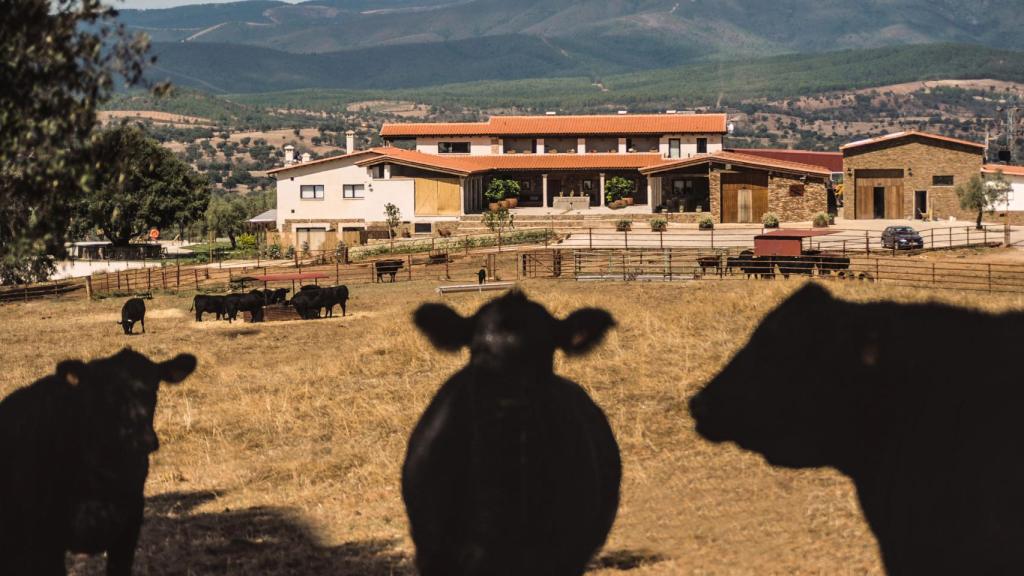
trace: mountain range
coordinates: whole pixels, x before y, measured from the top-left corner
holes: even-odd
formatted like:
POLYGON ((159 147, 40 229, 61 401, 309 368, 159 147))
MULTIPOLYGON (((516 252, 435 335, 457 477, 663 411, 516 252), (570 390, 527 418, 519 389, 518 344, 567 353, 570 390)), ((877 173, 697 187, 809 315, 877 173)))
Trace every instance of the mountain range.
POLYGON ((480 80, 582 77, 598 82, 608 75, 706 62, 738 61, 750 58, 915 44, 954 43, 1024 51, 1024 11, 1019 0, 535 0, 311 0, 292 5, 274 0, 252 0, 238 3, 195 5, 156 10, 121 10, 119 19, 130 28, 150 34, 159 61, 153 75, 218 92, 251 92, 305 88, 389 89, 439 85, 480 80))

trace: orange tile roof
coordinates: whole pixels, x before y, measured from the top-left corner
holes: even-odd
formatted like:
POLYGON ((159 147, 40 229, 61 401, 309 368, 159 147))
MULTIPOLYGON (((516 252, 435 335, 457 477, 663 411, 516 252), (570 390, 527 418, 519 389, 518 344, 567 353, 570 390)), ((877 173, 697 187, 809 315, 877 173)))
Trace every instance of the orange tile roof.
POLYGON ((723 114, 625 114, 621 115, 540 116, 493 116, 486 122, 464 123, 384 123, 380 133, 383 138, 430 136, 572 136, 664 134, 681 133, 727 133, 727 116, 723 114))
POLYGON ((355 163, 360 166, 367 166, 386 161, 403 165, 434 170, 462 175, 467 175, 477 170, 478 166, 474 159, 481 156, 427 154, 421 152, 394 147, 381 147, 372 149, 379 154, 355 163))
POLYGON ((653 174, 696 165, 708 162, 716 162, 734 164, 748 167, 811 175, 830 177, 832 172, 826 167, 769 158, 765 157, 726 151, 721 151, 708 154, 697 155, 683 159, 667 159, 639 170, 644 174, 653 174))
POLYGON ((726 151, 756 156, 825 167, 834 173, 843 172, 843 156, 841 152, 829 152, 781 149, 730 149, 726 151))
POLYGON ((984 149, 987 147, 983 144, 919 131, 903 131, 868 139, 850 143, 840 147, 840 151, 844 151, 865 146, 896 140, 903 138, 918 137, 984 149))
POLYGON ((994 174, 998 172, 1001 172, 1006 175, 1019 176, 1024 176, 1024 166, 1005 165, 995 164, 987 164, 983 166, 983 173, 994 174))

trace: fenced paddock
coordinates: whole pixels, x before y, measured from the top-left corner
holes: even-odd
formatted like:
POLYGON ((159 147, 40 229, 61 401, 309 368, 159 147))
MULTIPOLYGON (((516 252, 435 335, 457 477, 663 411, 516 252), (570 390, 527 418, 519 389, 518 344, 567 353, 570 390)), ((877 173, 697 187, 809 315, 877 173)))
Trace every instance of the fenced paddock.
MULTIPOLYGON (((155 425, 162 447, 153 455, 146 491, 148 499, 135 573, 151 576, 190 574, 264 575, 413 576, 412 549, 400 492, 400 472, 409 432, 441 383, 466 364, 467 353, 440 354, 412 327, 411 314, 423 301, 444 301, 463 314, 470 314, 495 294, 435 295, 433 283, 403 280, 391 285, 354 287, 347 318, 323 322, 195 323, 188 312, 191 292, 176 294, 155 290, 147 305, 147 335, 125 336, 116 322, 123 298, 88 300, 80 295, 0 306, 4 337, 0 352, 0 397, 53 371, 61 359, 105 357, 127 346, 162 360, 187 351, 199 357, 198 370, 181 385, 161 387, 155 425)), ((577 283, 566 264, 563 279, 523 278, 519 284, 560 318, 585 305, 608 309, 618 322, 605 343, 583 358, 556 356, 556 372, 580 383, 608 415, 623 455, 622 504, 611 536, 591 576, 674 576, 680 574, 881 574, 877 545, 863 519, 852 484, 834 469, 790 470, 768 466, 761 457, 727 444, 713 445, 696 436, 685 402, 739 350, 762 318, 803 281, 715 281, 656 283, 637 282, 577 283)), ((838 297, 849 300, 941 301, 996 312, 1024 307, 1021 294, 940 291, 896 286, 883 282, 834 282, 826 285, 838 297)), ((103 559, 69 558, 71 576, 101 576, 103 559)), ((801 347, 828 323, 811 317, 792 345, 801 347)), ((499 275, 514 275, 515 255, 498 257, 499 275)), ((963 338, 952 326, 948 338, 963 338)))

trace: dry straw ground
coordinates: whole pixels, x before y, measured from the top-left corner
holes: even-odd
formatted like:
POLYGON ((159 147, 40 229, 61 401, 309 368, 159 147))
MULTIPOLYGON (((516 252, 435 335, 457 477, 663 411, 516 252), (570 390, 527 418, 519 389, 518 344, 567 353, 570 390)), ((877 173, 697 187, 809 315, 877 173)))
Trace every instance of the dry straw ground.
MULTIPOLYGON (((139 574, 413 574, 412 551, 399 490, 399 471, 409 430, 441 382, 466 361, 466 354, 441 355, 410 327, 410 314, 418 303, 437 298, 430 283, 414 283, 355 287, 348 318, 258 325, 191 321, 186 297, 160 296, 149 302, 148 335, 125 337, 116 323, 120 301, 88 302, 79 297, 0 306, 3 345, 0 349, 0 396, 51 371, 61 358, 107 356, 126 345, 161 359, 186 350, 200 358, 199 370, 181 386, 162 389, 157 424, 163 447, 155 456, 147 488, 149 504, 136 567, 139 574)), ((615 527, 594 574, 864 574, 881 572, 875 543, 860 515, 852 485, 834 470, 777 470, 732 446, 706 444, 695 435, 685 402, 743 343, 760 318, 800 284, 796 281, 674 284, 586 284, 532 280, 524 289, 560 316, 587 304, 607 307, 621 323, 599 350, 584 359, 558 359, 557 370, 583 384, 609 415, 622 449, 625 471, 622 503, 615 527)), ((872 285, 833 285, 836 295, 857 301, 881 298, 916 301, 932 298, 929 292, 872 285)), ((948 291, 937 298, 992 310, 1024 307, 1024 296, 959 295, 948 291)), ((446 299, 465 314, 474 311, 487 296, 461 295, 446 299)), ((72 574, 100 574, 100 561, 71 557, 72 574)), ((798 366, 766 370, 765 378, 781 377, 798 366)), ((824 327, 826 319, 809 318, 807 328, 824 327)), ((809 335, 800 331, 793 345, 809 335)))

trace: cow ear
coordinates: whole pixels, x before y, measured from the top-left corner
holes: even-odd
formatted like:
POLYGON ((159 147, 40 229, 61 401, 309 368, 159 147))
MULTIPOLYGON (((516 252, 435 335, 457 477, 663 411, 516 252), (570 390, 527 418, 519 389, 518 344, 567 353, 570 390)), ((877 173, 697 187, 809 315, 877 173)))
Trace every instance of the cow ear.
POLYGON ((161 380, 173 384, 180 383, 195 370, 197 363, 196 357, 190 354, 180 354, 174 358, 159 364, 160 374, 161 380))
POLYGON ((58 363, 56 372, 59 379, 71 386, 77 386, 83 380, 86 369, 86 364, 79 360, 68 360, 58 363))
POLYGON ((609 329, 615 326, 615 322, 611 314, 604 310, 595 308, 585 308, 576 311, 559 323, 559 330, 558 339, 559 345, 568 355, 578 355, 587 353, 601 342, 609 329))
POLYGON ((456 351, 469 344, 471 336, 471 320, 463 317, 446 305, 436 304, 424 304, 414 312, 414 323, 430 340, 433 345, 441 350, 456 351))

